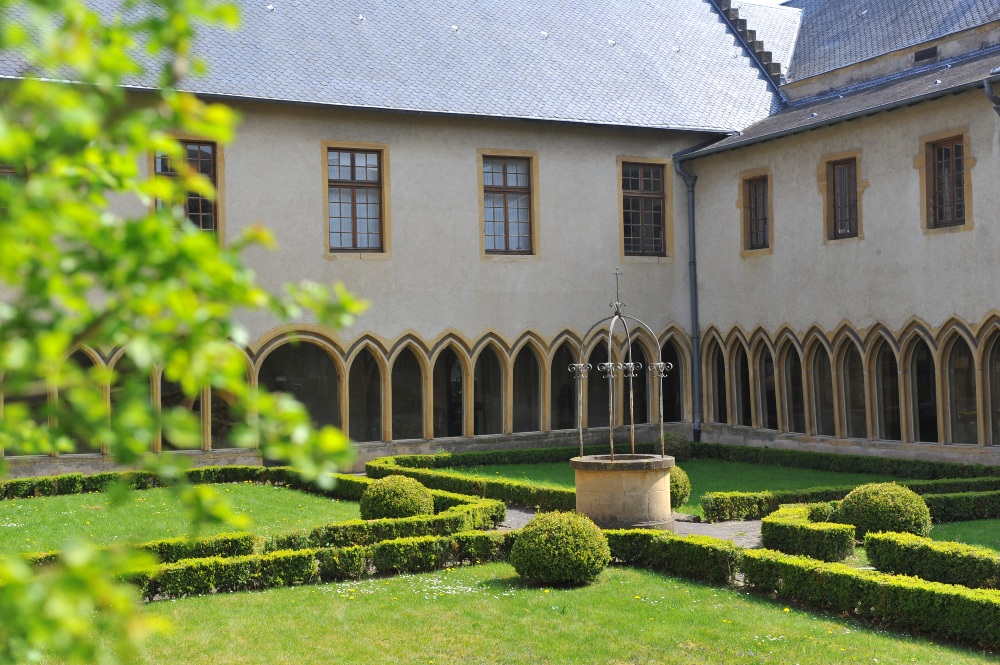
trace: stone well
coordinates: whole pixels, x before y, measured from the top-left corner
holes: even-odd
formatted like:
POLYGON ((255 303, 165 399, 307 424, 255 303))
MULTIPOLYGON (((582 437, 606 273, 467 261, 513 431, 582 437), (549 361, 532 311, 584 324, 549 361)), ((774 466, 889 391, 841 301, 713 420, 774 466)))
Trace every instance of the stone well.
POLYGON ((576 511, 587 515, 601 528, 651 528, 670 529, 673 521, 671 516, 669 471, 676 463, 671 456, 618 454, 612 462, 610 455, 594 455, 571 458, 570 465, 575 471, 576 511))

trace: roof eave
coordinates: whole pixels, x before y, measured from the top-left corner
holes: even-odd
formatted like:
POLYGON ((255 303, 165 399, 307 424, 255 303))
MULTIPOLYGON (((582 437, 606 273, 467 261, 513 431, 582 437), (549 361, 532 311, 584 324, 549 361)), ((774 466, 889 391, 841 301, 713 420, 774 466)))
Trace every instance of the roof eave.
MULTIPOLYGON (((984 80, 976 80, 924 94, 875 106, 839 116, 830 117, 823 120, 754 137, 745 141, 736 141, 722 146, 712 147, 691 151, 681 151, 673 155, 673 159, 686 161, 750 146, 769 141, 872 115, 905 107, 963 92, 984 87, 984 80)), ((987 77, 993 83, 1000 81, 1000 77, 987 77)))

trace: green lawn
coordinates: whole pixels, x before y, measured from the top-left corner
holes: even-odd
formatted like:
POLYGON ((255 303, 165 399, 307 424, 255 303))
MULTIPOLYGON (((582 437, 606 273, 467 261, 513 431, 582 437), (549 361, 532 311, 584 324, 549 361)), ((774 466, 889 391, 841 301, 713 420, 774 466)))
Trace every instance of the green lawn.
POLYGON ((939 524, 935 524, 932 528, 930 537, 935 540, 944 541, 954 541, 989 548, 1000 551, 1000 519, 968 521, 939 524))
MULTIPOLYGON (((61 548, 64 543, 75 538, 86 537, 93 543, 138 542, 187 535, 190 529, 190 518, 176 503, 170 491, 165 488, 131 492, 122 505, 113 505, 109 495, 97 493, 0 501, 0 553, 48 551, 61 548)), ((358 503, 339 501, 286 488, 248 484, 225 484, 216 486, 236 510, 250 519, 249 531, 264 535, 299 530, 326 523, 359 518, 358 503)), ((200 536, 237 530, 232 525, 211 525, 202 528, 200 536)))
POLYGON ((294 587, 257 593, 209 596, 149 604, 144 611, 169 620, 176 627, 172 633, 152 638, 143 653, 147 663, 231 664, 244 663, 411 663, 434 664, 473 663, 669 663, 800 664, 857 663, 937 663, 953 665, 995 662, 988 654, 861 626, 841 617, 804 611, 755 596, 689 582, 629 568, 609 568, 593 586, 575 589, 523 589, 510 565, 492 564, 420 575, 368 580, 351 584, 294 587))
MULTIPOLYGON (((704 493, 720 491, 749 491, 799 489, 819 486, 842 485, 859 485, 863 483, 900 480, 894 476, 857 473, 836 472, 704 459, 693 459, 680 464, 692 482, 692 498, 679 512, 704 516, 699 501, 704 493)), ((447 469, 460 474, 478 477, 500 477, 529 481, 545 485, 572 488, 574 484, 574 473, 567 463, 482 466, 447 469)))

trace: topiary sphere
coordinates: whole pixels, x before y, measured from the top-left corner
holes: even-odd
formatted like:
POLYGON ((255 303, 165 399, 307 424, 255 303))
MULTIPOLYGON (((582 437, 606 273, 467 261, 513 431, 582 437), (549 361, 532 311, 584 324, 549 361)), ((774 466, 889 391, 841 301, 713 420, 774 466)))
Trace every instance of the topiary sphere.
POLYGON ((904 532, 928 537, 931 527, 931 519, 929 511, 923 499, 910 489, 893 483, 874 483, 860 486, 853 490, 843 499, 833 515, 835 521, 854 525, 856 529, 856 538, 861 541, 868 532, 904 532))
POLYGON ((365 520, 385 518, 395 518, 434 514, 434 503, 430 491, 417 480, 399 475, 391 475, 371 483, 363 492, 360 498, 360 517, 365 520))
POLYGON ((670 484, 670 488, 671 510, 677 510, 686 504, 691 494, 692 487, 688 476, 679 465, 670 468, 669 474, 670 484))
POLYGON ((570 512, 549 512, 536 515, 521 531, 517 536, 511 552, 511 562, 519 575, 531 585, 571 586, 588 584, 595 579, 610 561, 610 551, 605 535, 589 518, 581 514, 570 512))

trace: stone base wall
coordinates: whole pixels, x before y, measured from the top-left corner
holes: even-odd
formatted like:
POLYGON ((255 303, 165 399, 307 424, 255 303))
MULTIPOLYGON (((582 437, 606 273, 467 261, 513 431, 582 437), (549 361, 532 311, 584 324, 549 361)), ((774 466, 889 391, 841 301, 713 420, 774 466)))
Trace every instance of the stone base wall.
POLYGON ((713 423, 704 423, 702 429, 702 441, 707 442, 830 453, 848 454, 973 464, 1000 465, 1000 447, 954 444, 941 444, 852 439, 841 439, 792 433, 786 433, 713 423))
MULTIPOLYGON (((45 476, 69 473, 82 473, 88 475, 110 471, 126 470, 128 467, 117 464, 109 457, 96 453, 89 454, 50 456, 20 456, 4 457, 3 461, 7 468, 7 478, 14 478, 45 476)), ((259 466, 263 462, 258 450, 236 449, 209 451, 188 451, 165 453, 163 454, 182 455, 188 458, 194 467, 209 466, 259 466)))

